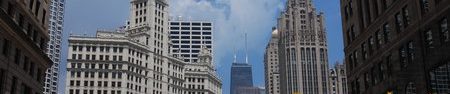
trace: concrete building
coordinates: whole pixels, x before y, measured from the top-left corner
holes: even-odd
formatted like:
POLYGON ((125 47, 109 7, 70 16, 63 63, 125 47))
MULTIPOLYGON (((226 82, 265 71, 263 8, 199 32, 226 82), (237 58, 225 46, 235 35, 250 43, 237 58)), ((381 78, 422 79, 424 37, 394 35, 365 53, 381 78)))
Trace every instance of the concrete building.
POLYGON ((328 89, 328 59, 327 41, 323 13, 317 12, 311 0, 288 0, 286 6, 285 10, 281 15, 278 20, 279 47, 278 47, 280 76, 281 90, 280 88, 281 94, 329 94, 328 89))
POLYGON ((67 65, 66 94, 102 94, 154 94, 183 94, 185 89, 183 86, 184 78, 184 62, 178 59, 169 56, 169 44, 168 17, 168 4, 166 0, 131 0, 131 7, 130 20, 127 28, 116 31, 98 31, 95 37, 73 35, 69 39, 68 63, 67 65))
POLYGON ((269 43, 266 48, 265 53, 264 64, 265 72, 265 80, 266 94, 281 94, 280 89, 280 78, 279 65, 278 46, 279 36, 278 31, 275 27, 274 29, 273 27, 272 36, 269 43))
MULTIPOLYGON (((239 90, 237 89, 244 88, 252 88, 253 86, 252 70, 252 66, 250 64, 246 63, 233 63, 231 67, 231 81, 230 90, 230 94, 247 94, 243 92, 239 92, 239 90)), ((243 91, 245 91, 244 89, 243 91)))
POLYGON ((184 84, 186 89, 186 93, 184 94, 222 94, 222 83, 220 79, 218 78, 212 58, 212 54, 209 48, 207 48, 205 44, 198 54, 198 61, 193 63, 187 63, 185 67, 185 82, 184 84))
POLYGON ((49 22, 48 32, 50 39, 48 43, 47 49, 48 49, 46 53, 48 54, 49 58, 53 61, 53 65, 46 71, 45 85, 44 90, 44 94, 57 94, 58 90, 59 70, 61 59, 61 44, 63 25, 64 14, 65 0, 52 0, 49 4, 49 14, 50 12, 49 19, 48 18, 49 22))
POLYGON ((382 0, 378 1, 364 0, 341 0, 341 12, 343 24, 343 30, 346 61, 347 75, 348 73, 349 90, 351 94, 378 94, 382 93, 407 94, 446 94, 450 93, 450 85, 448 77, 450 77, 449 64, 450 52, 450 37, 448 28, 450 15, 450 0, 382 0))
POLYGON ((178 57, 183 59, 184 62, 189 63, 193 63, 197 62, 199 53, 201 49, 201 46, 204 45, 209 49, 213 49, 213 26, 211 22, 203 21, 190 21, 177 19, 173 19, 169 22, 170 24, 170 37, 172 44, 171 51, 174 57, 178 57))
POLYGON ((0 0, 0 94, 43 94, 44 90, 45 73, 46 69, 52 66, 52 62, 45 53, 47 50, 47 43, 49 39, 48 32, 48 26, 49 10, 50 0, 0 0))
POLYGON ((330 94, 349 94, 348 91, 347 77, 345 69, 345 64, 342 64, 338 62, 336 62, 334 66, 334 67, 329 70, 329 77, 330 85, 329 91, 330 89, 330 94))
POLYGON ((98 31, 96 37, 80 36, 72 35, 69 39, 68 63, 67 65, 66 94, 92 94, 90 93, 101 94, 105 93, 112 94, 139 94, 143 93, 166 94, 179 94, 184 92, 183 83, 183 75, 184 63, 180 60, 155 53, 149 46, 132 39, 129 35, 130 31, 122 32, 124 31, 98 31))

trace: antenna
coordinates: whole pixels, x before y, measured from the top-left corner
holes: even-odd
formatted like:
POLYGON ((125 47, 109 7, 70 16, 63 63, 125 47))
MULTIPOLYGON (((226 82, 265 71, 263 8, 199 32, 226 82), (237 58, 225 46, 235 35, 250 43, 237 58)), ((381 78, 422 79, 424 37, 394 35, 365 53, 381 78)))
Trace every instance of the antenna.
POLYGON ((236 48, 235 46, 234 48, 234 62, 232 63, 237 63, 236 48))
POLYGON ((246 58, 245 56, 246 62, 248 65, 248 54, 247 41, 247 33, 245 33, 245 50, 246 58))

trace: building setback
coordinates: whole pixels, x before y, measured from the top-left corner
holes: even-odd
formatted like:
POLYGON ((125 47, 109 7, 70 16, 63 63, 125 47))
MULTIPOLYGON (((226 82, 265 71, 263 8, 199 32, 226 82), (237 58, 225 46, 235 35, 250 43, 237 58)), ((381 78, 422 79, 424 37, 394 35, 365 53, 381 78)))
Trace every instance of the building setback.
POLYGON ((47 52, 47 43, 49 39, 48 32, 49 4, 50 0, 0 0, 0 94, 43 94, 44 90, 45 72, 53 63, 44 52, 47 52))
POLYGON ((345 64, 342 64, 338 62, 336 62, 334 66, 334 67, 329 70, 329 77, 330 85, 329 91, 330 89, 330 94, 349 94, 348 91, 348 86, 346 77, 345 64))
POLYGON ((318 13, 313 5, 312 0, 287 0, 286 9, 281 15, 278 20, 278 33, 279 41, 278 46, 279 66, 281 89, 280 88, 281 94, 329 94, 328 89, 328 59, 327 41, 323 13, 318 13))
POLYGON ((273 28, 272 32, 272 36, 270 41, 266 48, 265 53, 264 61, 265 75, 265 94, 281 94, 280 89, 280 78, 279 65, 278 46, 279 38, 277 29, 273 28))
POLYGON ((170 24, 170 37, 172 44, 171 51, 174 57, 178 57, 182 59, 183 59, 184 62, 189 63, 194 63, 198 62, 198 56, 201 49, 202 44, 203 45, 210 49, 213 49, 213 37, 213 26, 211 22, 205 21, 196 21, 182 20, 174 19, 169 22, 170 24))
POLYGON ((341 0, 341 12, 343 24, 343 30, 345 50, 347 74, 350 94, 378 94, 382 93, 407 94, 446 94, 450 93, 450 61, 447 59, 450 58, 450 37, 448 28, 450 15, 450 0, 383 0, 379 1, 363 0, 341 0))
POLYGON ((252 70, 252 66, 250 64, 246 63, 233 63, 231 67, 231 77, 230 94, 244 94, 244 92, 239 92, 238 88, 253 88, 252 70))
POLYGON ((57 94, 58 90, 59 70, 61 59, 61 44, 63 25, 64 14, 65 0, 51 0, 51 3, 49 3, 49 11, 50 15, 48 21, 49 19, 48 35, 49 33, 50 40, 48 43, 47 49, 48 49, 46 53, 48 54, 49 58, 53 61, 53 65, 49 68, 47 69, 46 74, 44 90, 44 94, 57 94))

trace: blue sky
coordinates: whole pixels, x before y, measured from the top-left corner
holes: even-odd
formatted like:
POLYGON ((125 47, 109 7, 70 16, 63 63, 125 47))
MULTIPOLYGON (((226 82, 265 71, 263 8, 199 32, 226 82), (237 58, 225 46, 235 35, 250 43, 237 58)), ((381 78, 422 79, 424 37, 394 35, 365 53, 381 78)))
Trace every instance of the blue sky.
MULTIPOLYGON (((180 16, 194 20, 206 20, 211 21, 215 24, 214 47, 214 58, 218 73, 223 82, 223 94, 229 94, 230 70, 233 59, 233 49, 237 48, 237 62, 245 62, 245 49, 244 34, 248 33, 248 47, 249 61, 253 66, 253 77, 255 86, 264 86, 264 68, 263 59, 264 51, 270 37, 272 27, 276 25, 276 19, 284 7, 286 0, 168 0, 170 8, 170 15, 175 17, 180 16)), ((75 34, 83 34, 94 35, 97 29, 112 29, 124 25, 129 13, 129 0, 67 0, 66 4, 64 28, 63 47, 62 60, 66 60, 67 54, 67 38, 70 33, 75 34)), ((329 47, 329 61, 331 66, 336 61, 343 59, 343 50, 341 22, 341 18, 339 10, 339 0, 313 0, 317 9, 324 12, 326 17, 327 32, 329 47)), ((65 64, 61 64, 62 79, 62 82, 65 78, 65 64)), ((60 93, 64 92, 64 84, 60 83, 60 93)))

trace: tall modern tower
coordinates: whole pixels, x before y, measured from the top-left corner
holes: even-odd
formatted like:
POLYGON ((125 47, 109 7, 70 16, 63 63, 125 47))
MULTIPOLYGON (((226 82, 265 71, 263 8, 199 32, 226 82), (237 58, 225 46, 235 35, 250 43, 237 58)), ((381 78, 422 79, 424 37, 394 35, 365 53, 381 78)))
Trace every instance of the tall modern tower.
POLYGON ((279 36, 278 31, 275 27, 274 29, 273 27, 272 36, 269 43, 266 47, 265 54, 264 62, 265 74, 265 86, 266 94, 281 94, 280 89, 280 78, 279 65, 278 46, 279 36))
POLYGON ((50 0, 0 0, 0 94, 43 94, 44 90, 45 71, 52 66, 53 62, 48 57, 46 53, 47 51, 47 46, 49 39, 48 31, 49 17, 49 12, 50 10, 48 6, 51 5, 50 0))
POLYGON ((54 63, 51 67, 47 69, 44 87, 44 94, 57 94, 58 90, 59 70, 60 65, 61 61, 61 43, 63 28, 64 10, 65 4, 65 0, 51 0, 51 2, 49 5, 49 11, 50 15, 48 21, 49 19, 49 23, 48 33, 50 37, 47 48, 47 53, 49 57, 53 62, 54 63))
POLYGON ((170 37, 172 44, 171 51, 173 56, 176 57, 182 58, 184 62, 189 63, 193 63, 198 62, 198 58, 201 47, 203 45, 209 49, 213 49, 213 26, 211 22, 205 21, 193 21, 176 19, 172 19, 169 23, 170 23, 170 37))
POLYGON ((343 29, 346 63, 348 82, 350 84, 349 93, 354 94, 380 94, 384 93, 407 94, 449 94, 450 92, 450 54, 450 35, 449 31, 450 7, 450 0, 355 0, 340 0, 343 29))
POLYGON ((233 63, 231 67, 231 83, 230 94, 241 94, 238 89, 249 88, 253 87, 252 70, 252 66, 250 64, 246 63, 233 63))
POLYGON ((279 46, 279 61, 281 88, 281 94, 329 94, 328 89, 328 78, 327 76, 328 72, 327 41, 323 13, 316 12, 316 10, 313 5, 312 0, 288 0, 286 5, 286 10, 283 12, 278 20, 279 46))

